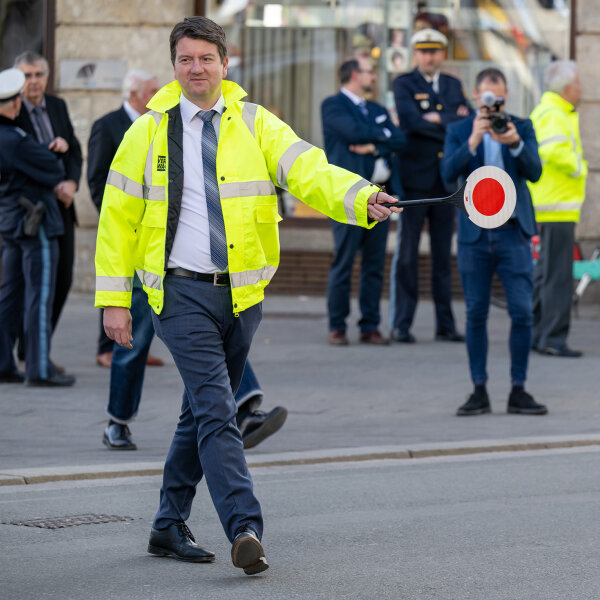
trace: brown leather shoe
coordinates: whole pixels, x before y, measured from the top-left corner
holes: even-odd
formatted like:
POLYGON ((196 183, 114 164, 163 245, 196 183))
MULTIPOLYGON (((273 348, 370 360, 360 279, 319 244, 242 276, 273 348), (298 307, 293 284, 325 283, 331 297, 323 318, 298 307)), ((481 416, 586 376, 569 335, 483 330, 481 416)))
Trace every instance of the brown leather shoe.
POLYGON ((360 343, 365 343, 377 345, 388 345, 390 341, 386 338, 384 338, 378 330, 370 330, 372 331, 361 333, 359 339, 360 343))
POLYGON ((146 363, 148 367, 149 366, 159 367, 164 365, 164 361, 161 359, 157 357, 150 354, 149 353, 147 359, 146 363))
POLYGON ((112 360, 112 352, 105 352, 107 353, 103 353, 96 356, 96 362, 99 366, 110 369, 112 360))
POLYGON ((334 330, 329 333, 328 340, 328 344, 333 345, 344 346, 349 344, 349 340, 346 336, 345 331, 341 330, 334 330))

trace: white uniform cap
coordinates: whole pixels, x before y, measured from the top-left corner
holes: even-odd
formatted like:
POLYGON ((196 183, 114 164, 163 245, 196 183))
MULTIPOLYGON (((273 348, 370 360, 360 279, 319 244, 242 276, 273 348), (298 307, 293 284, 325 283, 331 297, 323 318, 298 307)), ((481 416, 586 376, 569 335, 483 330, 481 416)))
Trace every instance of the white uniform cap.
POLYGON ((11 100, 19 95, 25 84, 25 76, 18 68, 9 68, 0 72, 0 102, 5 102, 11 100))
POLYGON ((423 29, 417 32, 412 36, 411 43, 414 49, 419 50, 440 50, 446 48, 448 44, 448 41, 445 35, 439 31, 431 28, 423 29))

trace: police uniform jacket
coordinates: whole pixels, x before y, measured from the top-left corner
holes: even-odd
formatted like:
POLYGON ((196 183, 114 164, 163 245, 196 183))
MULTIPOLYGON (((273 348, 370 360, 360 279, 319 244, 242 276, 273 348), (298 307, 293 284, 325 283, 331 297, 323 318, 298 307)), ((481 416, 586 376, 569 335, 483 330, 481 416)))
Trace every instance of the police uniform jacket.
POLYGON ((23 236, 23 221, 27 211, 19 203, 19 199, 22 195, 34 204, 41 200, 44 204, 46 209, 43 222, 45 233, 49 238, 63 234, 63 223, 53 189, 65 176, 61 162, 54 153, 43 147, 32 137, 16 126, 14 122, 0 115, 0 234, 7 238, 17 238, 23 236))
POLYGON ((460 105, 465 105, 473 112, 464 95, 460 81, 454 77, 441 73, 439 77, 439 92, 435 93, 431 85, 424 78, 417 68, 411 72, 397 77, 393 84, 396 105, 401 128, 407 134, 409 151, 401 162, 402 170, 402 181, 405 187, 414 190, 428 190, 434 187, 439 175, 439 163, 443 153, 444 140, 447 124, 464 119, 456 113, 460 105), (429 112, 439 112, 442 124, 431 123, 421 116, 429 112))

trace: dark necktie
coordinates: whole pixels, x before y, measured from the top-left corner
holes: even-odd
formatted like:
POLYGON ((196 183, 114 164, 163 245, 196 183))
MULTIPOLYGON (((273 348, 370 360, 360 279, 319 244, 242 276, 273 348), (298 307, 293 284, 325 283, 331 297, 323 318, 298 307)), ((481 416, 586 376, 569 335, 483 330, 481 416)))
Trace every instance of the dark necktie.
POLYGON ((225 271, 228 263, 226 237, 217 179, 216 172, 217 139, 212 120, 216 110, 199 111, 198 116, 203 120, 202 139, 202 156, 206 199, 209 223, 210 237, 211 260, 221 271, 225 271))
POLYGON ((364 117, 368 117, 368 111, 367 107, 366 100, 362 99, 359 103, 358 105, 359 109, 364 117))
POLYGON ((44 146, 48 146, 53 139, 53 137, 47 126, 45 121, 43 117, 43 110, 41 106, 37 106, 33 108, 33 113, 39 133, 39 140, 40 144, 44 146))

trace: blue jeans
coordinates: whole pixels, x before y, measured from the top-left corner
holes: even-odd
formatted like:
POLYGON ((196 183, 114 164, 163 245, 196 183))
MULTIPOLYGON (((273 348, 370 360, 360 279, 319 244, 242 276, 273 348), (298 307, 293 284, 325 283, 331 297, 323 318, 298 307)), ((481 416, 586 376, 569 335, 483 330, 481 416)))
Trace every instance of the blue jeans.
POLYGON ((133 287, 131 305, 133 347, 131 350, 114 343, 110 377, 110 392, 107 412, 110 418, 116 422, 126 424, 136 416, 140 402, 147 357, 154 334, 154 328, 151 315, 152 311, 146 294, 141 287, 133 287))
POLYGON ((261 537, 264 529, 260 505, 253 492, 252 480, 246 463, 241 435, 236 425, 236 405, 233 391, 238 389, 253 336, 261 320, 262 308, 260 304, 243 311, 236 317, 232 312, 231 291, 229 287, 167 275, 164 280, 165 300, 161 315, 151 314, 156 332, 172 354, 185 386, 180 417, 165 464, 159 506, 154 522, 154 528, 165 528, 175 521, 188 519, 197 485, 205 475, 208 489, 224 530, 231 542, 242 527, 249 526, 261 537))
POLYGON ((383 284, 383 278, 386 244, 390 221, 379 223, 373 228, 368 230, 360 227, 331 221, 331 225, 334 239, 334 258, 330 269, 328 285, 329 330, 346 330, 346 319, 350 312, 350 292, 352 269, 357 251, 361 252, 361 269, 359 289, 359 302, 361 317, 358 323, 361 333, 366 333, 377 329, 380 322, 380 302, 383 284))
MULTIPOLYGON (((154 336, 154 327, 152 321, 152 310, 148 303, 147 295, 142 288, 133 287, 131 306, 133 346, 131 350, 114 343, 110 379, 110 392, 107 413, 110 419, 121 424, 126 424, 133 420, 137 414, 140 402, 147 358, 152 340, 154 336)), ((261 404, 263 393, 252 368, 247 361, 236 399, 236 403, 241 413, 248 413, 257 409, 261 404)))
POLYGON ((511 323, 509 346, 511 359, 510 376, 513 385, 523 385, 526 379, 528 360, 532 339, 533 315, 532 311, 533 265, 530 243, 516 224, 508 224, 496 230, 483 230, 480 239, 473 244, 458 244, 458 265, 465 295, 466 309, 466 341, 472 380, 475 385, 484 385, 488 378, 486 367, 488 346, 487 325, 493 274, 497 273, 504 287, 511 323))

